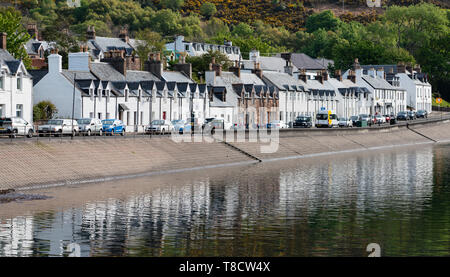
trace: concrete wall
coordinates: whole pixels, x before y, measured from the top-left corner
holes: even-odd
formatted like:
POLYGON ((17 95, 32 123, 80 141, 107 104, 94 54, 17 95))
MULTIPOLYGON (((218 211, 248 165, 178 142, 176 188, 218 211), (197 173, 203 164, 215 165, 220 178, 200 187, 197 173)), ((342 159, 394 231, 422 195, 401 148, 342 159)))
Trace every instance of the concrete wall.
POLYGON ((435 141, 450 142, 450 120, 443 122, 423 124, 411 124, 408 128, 404 126, 377 128, 360 128, 351 130, 335 129, 299 130, 280 131, 278 150, 273 153, 262 153, 261 146, 268 143, 246 142, 235 142, 228 140, 227 144, 220 142, 189 142, 177 143, 169 137, 106 138, 69 140, 52 139, 28 140, 0 140, 0 190, 32 186, 43 184, 80 182, 98 180, 115 176, 126 176, 136 174, 155 174, 192 168, 211 167, 241 163, 250 163, 258 160, 269 161, 310 157, 316 155, 357 151, 365 151, 388 146, 415 145, 434 143, 435 141), (426 138, 418 133, 426 134, 426 138))

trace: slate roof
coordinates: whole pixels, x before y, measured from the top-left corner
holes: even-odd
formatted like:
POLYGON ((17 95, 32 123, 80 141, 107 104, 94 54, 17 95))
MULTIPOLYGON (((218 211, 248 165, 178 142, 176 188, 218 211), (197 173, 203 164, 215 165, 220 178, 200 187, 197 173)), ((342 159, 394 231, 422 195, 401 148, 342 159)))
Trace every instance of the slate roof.
POLYGON ((12 74, 18 73, 17 72, 18 68, 19 69, 21 62, 20 60, 16 60, 7 50, 1 49, 0 50, 0 64, 4 64, 8 67, 12 74))
MULTIPOLYGON (((304 53, 291 53, 291 60, 292 64, 298 68, 298 69, 315 70, 327 69, 328 67, 323 65, 304 53)), ((281 54, 277 54, 276 57, 281 57, 281 54)))
POLYGON ((176 82, 185 83, 183 82, 189 83, 193 83, 193 81, 188 77, 182 73, 177 71, 163 71, 162 75, 162 79, 163 79, 167 82, 176 82))
POLYGON ((263 79, 264 79, 278 88, 278 89, 283 91, 288 90, 306 91, 307 89, 307 85, 302 81, 293 76, 290 75, 286 73, 278 72, 264 71, 263 74, 263 79))
POLYGON ((33 86, 35 86, 48 72, 48 70, 46 69, 44 70, 28 70, 28 72, 32 75, 33 79, 33 86))
MULTIPOLYGON (((283 58, 274 56, 275 57, 270 57, 260 56, 257 61, 258 62, 260 63, 260 68, 264 71, 268 71, 285 72, 284 68, 286 64, 286 62, 283 58)), ((241 67, 244 69, 250 70, 254 69, 254 65, 255 61, 249 60, 243 60, 241 63, 241 67)), ((293 69, 295 71, 293 72, 298 71, 297 67, 293 65, 293 69)))
POLYGON ((397 90, 405 90, 399 87, 395 87, 388 83, 385 79, 379 78, 374 78, 368 75, 364 75, 363 74, 362 79, 371 86, 376 89, 380 89, 397 90))
POLYGON ((61 74, 64 76, 73 84, 75 75, 76 73, 76 79, 79 80, 93 80, 97 79, 96 77, 89 72, 75 71, 71 71, 62 69, 61 74))

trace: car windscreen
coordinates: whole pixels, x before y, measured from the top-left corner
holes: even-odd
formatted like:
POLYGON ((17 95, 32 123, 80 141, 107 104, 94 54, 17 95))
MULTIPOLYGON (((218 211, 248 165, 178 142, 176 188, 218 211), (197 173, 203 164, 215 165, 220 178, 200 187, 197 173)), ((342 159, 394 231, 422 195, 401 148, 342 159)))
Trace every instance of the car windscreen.
POLYGON ((317 114, 316 119, 319 120, 328 120, 328 114, 317 114))
POLYGON ((112 125, 114 122, 114 120, 104 120, 103 119, 102 124, 107 125, 112 125))
POLYGON ((77 122, 79 124, 90 124, 91 122, 91 120, 89 119, 78 119, 77 122))
POLYGON ((302 122, 306 122, 304 121, 309 122, 311 120, 310 117, 297 117, 297 119, 295 120, 302 122))
POLYGON ((353 116, 352 115, 351 120, 358 120, 358 117, 357 116, 353 116))
POLYGON ((164 125, 164 120, 153 120, 151 124, 154 125, 164 125))
POLYGON ((63 124, 63 120, 50 120, 46 122, 48 123, 46 124, 51 125, 61 125, 63 124))
POLYGON ((11 124, 12 122, 11 118, 4 118, 0 119, 0 126, 2 126, 4 124, 11 124))

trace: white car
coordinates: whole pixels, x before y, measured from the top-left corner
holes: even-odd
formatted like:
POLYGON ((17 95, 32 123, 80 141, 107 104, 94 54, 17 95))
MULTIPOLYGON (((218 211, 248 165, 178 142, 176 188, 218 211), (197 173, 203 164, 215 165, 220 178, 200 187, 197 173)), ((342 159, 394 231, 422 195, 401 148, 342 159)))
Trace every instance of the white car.
POLYGON ((27 136, 28 138, 32 137, 34 132, 34 128, 32 124, 28 123, 27 121, 22 118, 18 117, 11 117, 7 118, 0 118, 0 134, 6 134, 11 138, 15 138, 17 135, 22 136, 27 136))
POLYGON ((166 120, 153 120, 150 125, 146 127, 145 132, 148 133, 157 133, 161 134, 170 133, 174 128, 174 127, 170 121, 166 120))
POLYGON ((340 118, 338 123, 339 127, 353 127, 353 122, 351 118, 340 118))
POLYGON ((375 123, 378 124, 382 124, 386 123, 386 119, 385 116, 380 115, 376 115, 375 118, 375 123))
POLYGON ((275 121, 271 121, 267 126, 268 129, 281 129, 288 128, 288 125, 281 120, 273 120, 275 121))
POLYGON ((100 119, 88 118, 81 118, 83 119, 78 119, 77 122, 79 126, 80 134, 86 135, 87 136, 91 136, 91 134, 99 134, 101 137, 103 134, 103 129, 102 131, 103 126, 102 122, 100 119))
POLYGON ((77 135, 79 132, 79 128, 78 124, 76 120, 66 119, 50 119, 52 120, 48 120, 46 124, 38 127, 38 132, 39 136, 42 136, 46 134, 58 136, 61 136, 67 134, 73 135, 77 135))

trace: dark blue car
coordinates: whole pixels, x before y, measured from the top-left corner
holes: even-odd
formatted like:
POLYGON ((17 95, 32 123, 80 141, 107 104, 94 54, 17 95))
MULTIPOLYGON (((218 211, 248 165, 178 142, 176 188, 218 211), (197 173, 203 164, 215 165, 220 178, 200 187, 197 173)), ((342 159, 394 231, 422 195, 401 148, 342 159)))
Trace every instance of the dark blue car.
POLYGON ((125 126, 121 120, 111 119, 104 119, 106 120, 102 120, 102 125, 103 133, 107 135, 112 135, 119 134, 123 136, 125 135, 126 130, 125 126))

